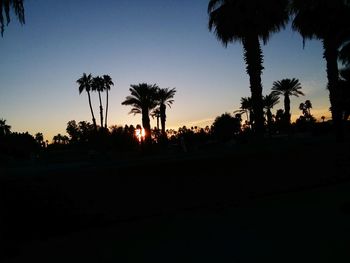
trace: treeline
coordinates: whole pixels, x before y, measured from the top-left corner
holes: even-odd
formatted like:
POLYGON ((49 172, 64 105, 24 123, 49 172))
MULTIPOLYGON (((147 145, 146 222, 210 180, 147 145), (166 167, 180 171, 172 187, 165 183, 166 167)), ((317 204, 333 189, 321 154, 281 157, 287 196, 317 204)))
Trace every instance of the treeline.
MULTIPOLYGON (((0 128, 0 161, 17 160, 35 160, 51 153, 65 153, 78 151, 85 154, 91 151, 95 153, 112 152, 120 153, 131 152, 142 152, 147 153, 156 152, 160 153, 179 152, 185 152, 208 149, 212 147, 220 147, 228 144, 242 144, 249 143, 255 136, 254 132, 249 122, 242 119, 242 115, 238 113, 235 114, 225 113, 216 118, 211 126, 201 127, 196 126, 188 127, 184 126, 177 129, 167 129, 164 135, 160 128, 154 127, 151 131, 151 137, 150 141, 146 141, 141 125, 110 126, 108 129, 103 128, 96 131, 93 124, 85 121, 78 122, 73 119, 67 123, 66 131, 67 135, 63 135, 59 134, 55 135, 51 141, 44 141, 44 137, 42 133, 35 134, 11 132, 9 125, 1 125, 0 128)), ((279 136, 292 136, 297 133, 303 133, 307 132, 312 135, 316 136, 330 133, 332 125, 330 121, 316 122, 314 118, 305 109, 305 114, 299 118, 286 129, 282 111, 279 116, 273 117, 269 122, 265 121, 266 129, 270 132, 266 136, 272 137, 279 136)), ((1 119, 2 124, 6 122, 1 119)))

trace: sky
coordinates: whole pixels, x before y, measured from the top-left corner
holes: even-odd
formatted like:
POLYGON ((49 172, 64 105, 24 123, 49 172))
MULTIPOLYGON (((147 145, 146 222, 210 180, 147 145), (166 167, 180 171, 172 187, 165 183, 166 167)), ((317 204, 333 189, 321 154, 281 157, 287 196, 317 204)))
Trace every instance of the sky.
MULTIPOLYGON (((109 94, 108 125, 141 124, 141 115, 128 115, 131 108, 120 104, 129 94, 130 85, 142 83, 156 84, 162 88, 177 88, 173 106, 167 110, 167 127, 171 128, 212 125, 214 118, 226 112, 232 113, 240 107, 240 99, 251 95, 249 87, 249 79, 245 69, 242 46, 240 42, 229 44, 226 49, 208 29, 207 0, 72 0, 25 0, 26 23, 22 27, 13 16, 0 41, 0 118, 5 119, 15 132, 43 133, 48 140, 58 133, 64 134, 67 122, 71 120, 92 122, 86 93, 79 94, 77 80, 85 72, 95 76, 106 74, 111 76, 115 84, 109 94)), ((267 44, 263 46, 265 69, 262 76, 263 94, 269 94, 274 81, 286 78, 298 78, 305 96, 291 98, 292 119, 301 115, 298 105, 308 99, 313 105, 312 114, 318 119, 323 115, 330 119, 326 74, 321 41, 307 41, 304 48, 299 34, 288 25, 284 30, 273 35, 267 44)), ((98 95, 93 93, 93 105, 96 117, 98 117, 98 95)), ((283 107, 283 98, 275 107, 273 112, 283 107)), ((151 125, 155 126, 157 122, 151 118, 151 125)))

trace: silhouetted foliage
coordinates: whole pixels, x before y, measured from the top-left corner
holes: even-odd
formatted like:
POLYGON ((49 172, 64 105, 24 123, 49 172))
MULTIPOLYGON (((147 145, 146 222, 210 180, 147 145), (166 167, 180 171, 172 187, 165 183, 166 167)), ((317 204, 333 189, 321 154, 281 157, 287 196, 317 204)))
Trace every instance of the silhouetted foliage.
MULTIPOLYGON (((27 132, 23 133, 12 132, 0 138, 0 155, 11 157, 15 159, 31 159, 32 155, 38 152, 41 146, 37 142, 34 137, 27 132)), ((1 162, 1 157, 0 160, 1 162)))
POLYGON ((11 132, 11 126, 6 124, 6 120, 4 119, 0 119, 0 137, 3 137, 10 134, 11 132))
POLYGON ((70 138, 70 142, 73 144, 80 143, 80 144, 90 142, 94 135, 94 127, 91 123, 83 121, 81 121, 77 124, 75 120, 74 120, 67 122, 67 126, 66 131, 70 138))
POLYGON ((36 133, 34 137, 36 141, 40 147, 44 147, 45 146, 44 137, 42 133, 38 132, 39 133, 36 133))
POLYGON ((139 144, 136 137, 135 131, 135 127, 132 125, 128 126, 128 125, 123 126, 125 127, 119 126, 112 126, 110 129, 110 139, 111 145, 115 151, 128 151, 136 149, 139 145, 139 144))
POLYGON ((230 140, 234 138, 234 136, 238 134, 241 130, 241 120, 238 116, 236 117, 232 117, 229 113, 225 113, 220 116, 217 117, 214 122, 212 128, 212 133, 216 139, 220 141, 221 142, 225 142, 230 140))

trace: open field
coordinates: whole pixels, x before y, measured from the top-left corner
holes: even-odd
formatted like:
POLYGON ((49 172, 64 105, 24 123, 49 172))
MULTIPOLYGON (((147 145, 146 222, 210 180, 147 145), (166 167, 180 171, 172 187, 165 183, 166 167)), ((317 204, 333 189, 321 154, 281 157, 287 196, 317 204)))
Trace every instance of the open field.
POLYGON ((210 261, 231 262, 235 259, 239 262, 256 262, 259 258, 285 254, 285 263, 290 258, 303 263, 313 261, 300 259, 298 255, 306 254, 308 243, 316 242, 309 251, 321 251, 318 258, 327 259, 338 255, 337 262, 345 256, 343 248, 349 245, 349 193, 350 159, 348 143, 338 145, 330 141, 318 139, 312 140, 282 138, 253 144, 229 145, 194 152, 141 155, 125 158, 116 158, 111 154, 104 158, 71 162, 67 161, 48 163, 38 162, 2 168, 1 183, 2 241, 5 245, 7 257, 37 257, 39 252, 42 256, 42 262, 60 262, 80 258, 109 260, 132 258, 137 262, 177 262, 210 261), (229 258, 231 252, 238 257, 229 258), (68 258, 68 253, 73 253, 73 258, 68 258), (203 255, 198 252, 203 246, 203 255), (301 246, 292 248, 297 242, 301 246), (287 252, 291 253, 291 257, 286 257, 287 252), (170 254, 177 254, 172 259, 170 254), (188 250, 184 244, 189 244, 188 250))

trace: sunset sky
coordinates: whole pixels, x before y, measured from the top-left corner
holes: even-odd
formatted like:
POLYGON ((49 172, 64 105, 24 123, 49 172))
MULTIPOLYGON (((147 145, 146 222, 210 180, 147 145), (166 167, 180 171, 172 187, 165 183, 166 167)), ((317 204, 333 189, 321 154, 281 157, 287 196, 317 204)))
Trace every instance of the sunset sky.
MULTIPOLYGON (((110 74, 115 84, 110 93, 109 112, 109 125, 141 124, 141 115, 127 115, 131 108, 120 104, 129 93, 130 84, 145 82, 152 84, 156 83, 162 88, 175 87, 177 91, 174 104, 168 111, 167 126, 172 129, 183 125, 204 127, 212 124, 214 118, 225 112, 232 112, 240 107, 240 98, 250 96, 249 83, 242 55, 242 45, 238 43, 230 44, 226 49, 208 29, 207 0, 133 0, 25 0, 26 25, 20 26, 14 16, 0 41, 0 118, 6 119, 8 124, 12 126, 12 131, 36 133, 41 131, 49 141, 57 133, 65 133, 66 123, 71 120, 84 120, 92 122, 86 93, 79 95, 76 81, 84 72, 96 75, 110 74)), ((322 44, 318 41, 307 41, 304 50, 301 38, 298 33, 292 31, 289 25, 286 29, 274 35, 263 49, 264 53, 263 94, 270 93, 273 81, 285 78, 299 78, 306 96, 298 98, 291 98, 294 118, 300 115, 298 105, 308 99, 313 103, 312 113, 318 120, 322 114, 330 118, 325 63, 322 54, 322 44)), ((98 96, 94 93, 93 102, 96 118, 98 115, 98 96)), ((283 107, 283 98, 273 111, 283 107)), ((155 126, 155 119, 151 124, 155 126)))

